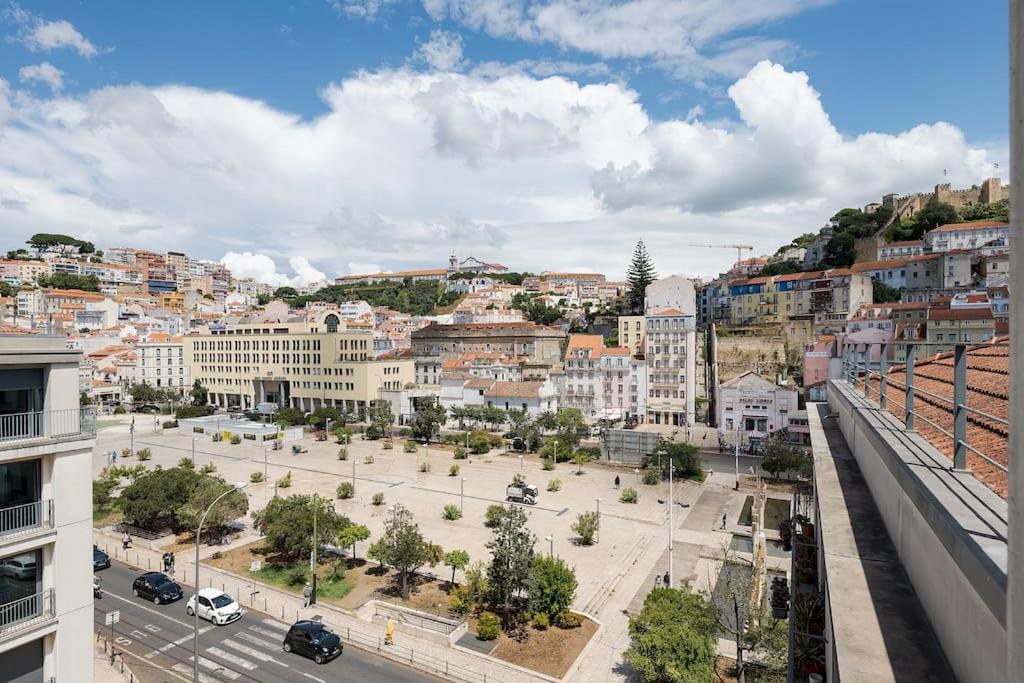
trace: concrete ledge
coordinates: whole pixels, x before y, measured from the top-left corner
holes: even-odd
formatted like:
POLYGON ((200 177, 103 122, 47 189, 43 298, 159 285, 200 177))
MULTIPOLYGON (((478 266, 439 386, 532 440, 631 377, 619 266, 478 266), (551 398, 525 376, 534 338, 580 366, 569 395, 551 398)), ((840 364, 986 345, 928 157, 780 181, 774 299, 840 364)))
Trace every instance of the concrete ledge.
POLYGON ((356 616, 362 620, 374 623, 384 623, 389 617, 394 619, 396 629, 442 646, 452 646, 468 629, 467 623, 445 618, 440 616, 379 600, 369 600, 356 610, 356 616), (409 622, 410 618, 414 622, 420 622, 424 625, 409 622))
POLYGON ((849 449, 853 455, 900 560, 914 588, 955 674, 962 680, 1007 681, 1006 656, 1007 519, 1007 503, 967 472, 951 472, 951 461, 916 433, 906 431, 903 423, 843 382, 832 380, 829 385, 828 404, 849 449))

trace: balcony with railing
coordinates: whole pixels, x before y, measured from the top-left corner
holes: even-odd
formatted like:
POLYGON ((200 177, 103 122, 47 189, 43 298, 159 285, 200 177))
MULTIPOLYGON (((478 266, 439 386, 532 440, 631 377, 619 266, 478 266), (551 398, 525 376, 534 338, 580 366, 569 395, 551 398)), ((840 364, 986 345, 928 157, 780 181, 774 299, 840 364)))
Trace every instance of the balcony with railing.
POLYGON ((53 501, 47 499, 10 506, 0 507, 0 542, 6 542, 14 539, 18 539, 38 533, 54 529, 53 501))
POLYGON ((6 413, 0 414, 0 449, 19 447, 52 441, 61 441, 94 438, 96 430, 96 420, 95 411, 89 407, 77 407, 67 409, 6 413))
POLYGON ((25 631, 48 623, 56 619, 55 602, 55 593, 53 589, 46 589, 0 604, 0 643, 25 631))

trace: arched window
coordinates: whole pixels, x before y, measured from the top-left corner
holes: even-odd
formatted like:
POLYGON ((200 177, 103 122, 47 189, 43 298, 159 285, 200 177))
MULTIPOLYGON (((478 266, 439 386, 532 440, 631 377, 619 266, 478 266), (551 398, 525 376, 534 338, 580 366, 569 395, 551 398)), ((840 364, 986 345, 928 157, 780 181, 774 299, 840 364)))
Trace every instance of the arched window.
POLYGON ((324 322, 326 326, 326 331, 329 333, 334 333, 338 331, 339 322, 339 318, 334 314, 330 314, 325 317, 324 322))

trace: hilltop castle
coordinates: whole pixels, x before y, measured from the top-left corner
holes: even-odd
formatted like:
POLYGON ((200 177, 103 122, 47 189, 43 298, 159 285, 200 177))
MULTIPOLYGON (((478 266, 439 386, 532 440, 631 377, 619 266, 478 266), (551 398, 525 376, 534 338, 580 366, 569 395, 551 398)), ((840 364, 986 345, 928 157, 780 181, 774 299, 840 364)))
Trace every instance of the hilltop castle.
POLYGON ((932 192, 898 196, 893 193, 884 195, 881 204, 874 203, 866 206, 865 212, 873 211, 883 205, 894 209, 896 219, 900 220, 912 217, 930 201, 948 203, 958 210, 978 204, 987 204, 994 203, 1009 197, 1009 186, 1004 186, 999 178, 993 177, 985 180, 979 185, 963 189, 952 189, 949 183, 937 184, 932 192))

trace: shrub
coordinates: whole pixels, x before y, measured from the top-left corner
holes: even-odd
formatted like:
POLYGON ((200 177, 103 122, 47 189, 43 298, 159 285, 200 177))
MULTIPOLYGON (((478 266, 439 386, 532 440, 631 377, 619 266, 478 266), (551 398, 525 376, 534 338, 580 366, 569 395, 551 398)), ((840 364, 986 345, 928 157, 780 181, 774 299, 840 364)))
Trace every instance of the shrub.
POLYGON ((352 430, 346 427, 340 426, 334 428, 332 431, 336 438, 336 443, 340 445, 346 445, 351 444, 352 430))
POLYGON ((570 611, 566 610, 557 616, 555 620, 555 624, 558 628, 565 629, 579 628, 582 622, 578 615, 570 611))
POLYGON ((643 485, 655 485, 660 483, 661 479, 661 472, 655 467, 647 467, 644 471, 642 478, 643 485))
POLYGON ((364 458, 364 464, 373 464, 374 462, 374 456, 371 454, 367 454, 364 458))
POLYGON ((124 458, 128 458, 133 456, 133 451, 129 448, 123 448, 121 451, 121 456, 124 458))
POLYGON ((337 496, 340 499, 351 499, 354 495, 354 486, 352 482, 346 482, 348 481, 340 483, 336 490, 337 496))
POLYGON ((485 610, 480 616, 477 629, 477 637, 481 640, 495 640, 501 633, 501 626, 499 617, 495 614, 485 610))
POLYGON ((399 436, 404 438, 411 437, 413 434, 411 428, 407 427, 403 427, 399 429, 399 436))
POLYGON ((561 482, 559 478, 549 480, 547 487, 547 491, 552 492, 558 492, 561 488, 561 482))
POLYGON ((138 451, 136 455, 139 461, 146 461, 150 460, 152 456, 152 451, 148 448, 143 448, 138 451))
POLYGON ((462 516, 462 513, 458 505, 452 504, 448 504, 444 506, 442 513, 442 519, 449 521, 459 520, 462 516))
POLYGON ((453 453, 453 458, 459 460, 468 458, 468 453, 465 447, 461 446, 456 446, 453 453))
POLYGON ((117 415, 122 415, 126 413, 126 410, 124 406, 119 405, 114 408, 114 414, 117 415))
POLYGON ((232 445, 236 445, 240 444, 242 440, 240 435, 235 434, 231 436, 230 442, 232 445))
POLYGON ((291 476, 292 475, 288 474, 277 481, 278 488, 289 488, 292 483, 291 476))
POLYGON ((177 420, 167 420, 162 423, 162 426, 164 429, 177 428, 178 424, 177 420))
POLYGON ((212 436, 212 441, 215 442, 220 442, 223 440, 223 436, 220 432, 215 432, 212 436))
POLYGON ((541 612, 534 615, 532 620, 532 624, 535 629, 542 631, 547 630, 550 624, 549 618, 547 614, 541 612))
POLYGON ((337 460, 344 461, 348 459, 348 452, 347 447, 343 447, 338 449, 337 456, 337 460))
POLYGON ((481 430, 473 430, 469 436, 469 447, 471 452, 475 454, 486 454, 493 448, 497 448, 503 446, 503 441, 501 437, 481 430))
POLYGON ((176 467, 187 469, 194 469, 194 464, 190 458, 184 457, 179 460, 176 467))
POLYGON ((459 465, 451 465, 449 469, 449 476, 454 477, 459 475, 460 469, 459 465))
POLYGON ((384 494, 382 492, 378 492, 373 494, 371 501, 374 506, 380 506, 384 504, 385 500, 384 494))
POLYGON ((382 446, 383 450, 392 450, 394 446, 393 441, 389 440, 386 440, 383 444, 382 446))
POLYGON ((498 526, 501 520, 504 510, 503 506, 498 504, 493 504, 486 507, 484 518, 484 526, 488 528, 494 528, 498 526))
POLYGON ((418 451, 418 446, 414 441, 408 440, 404 442, 403 449, 404 453, 414 453, 418 451))
POLYGON ((217 468, 215 464, 211 462, 204 465, 199 468, 199 473, 205 475, 212 474, 216 472, 217 468))
POLYGON ((264 481, 264 476, 262 472, 256 471, 250 474, 250 482, 255 483, 259 483, 264 481))
POLYGON ((549 457, 542 458, 542 469, 546 471, 553 471, 555 468, 555 463, 553 459, 549 457))
POLYGON ((587 511, 578 515, 570 530, 579 535, 580 543, 587 546, 592 545, 599 528, 599 517, 595 511, 587 511))
POLYGON ((512 483, 513 486, 525 486, 526 484, 525 477, 519 473, 513 474, 512 483))
POLYGON ((382 433, 379 427, 375 425, 371 425, 364 431, 364 436, 366 440, 377 440, 382 437, 382 433))
POLYGON ((222 552, 218 550, 213 553, 211 557, 213 559, 222 559, 223 557, 223 552, 222 552))
POLYGON ((430 467, 429 463, 425 462, 424 462, 419 465, 419 472, 424 473, 426 473, 430 471, 430 467))
POLYGON ((620 502, 633 504, 637 503, 639 498, 638 493, 635 488, 630 487, 622 490, 620 497, 620 502))

